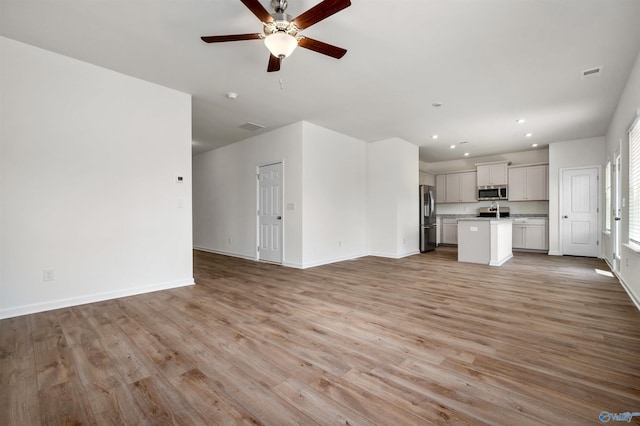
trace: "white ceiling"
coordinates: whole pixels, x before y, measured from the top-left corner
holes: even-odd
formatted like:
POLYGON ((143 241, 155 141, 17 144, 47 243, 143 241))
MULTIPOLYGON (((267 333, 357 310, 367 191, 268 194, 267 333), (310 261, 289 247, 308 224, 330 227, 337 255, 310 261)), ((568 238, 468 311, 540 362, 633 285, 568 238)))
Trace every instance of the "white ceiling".
MULTIPOLYGON (((640 47, 640 0, 352 0, 352 6, 302 32, 311 37, 349 50, 341 61, 301 48, 284 61, 280 73, 266 73, 268 52, 260 40, 204 44, 199 36, 261 32, 261 23, 239 0, 0 0, 0 34, 17 40, 192 94, 194 153, 216 148, 302 119, 368 142, 397 136, 420 146, 420 160, 431 162, 461 158, 465 150, 472 157, 529 150, 533 141, 543 147, 552 142, 604 135, 640 47), (581 71, 602 65, 601 77, 582 80, 581 71), (238 127, 247 122, 261 123, 266 128, 255 133, 238 127), (238 92, 237 100, 226 99, 226 92, 238 92), (517 118, 526 118, 526 123, 517 125, 517 118), (436 102, 444 103, 439 109, 431 105, 436 102)), ((316 4, 319 0, 289 0, 288 14, 296 16, 316 4)), ((269 0, 260 1, 270 11, 269 0)))

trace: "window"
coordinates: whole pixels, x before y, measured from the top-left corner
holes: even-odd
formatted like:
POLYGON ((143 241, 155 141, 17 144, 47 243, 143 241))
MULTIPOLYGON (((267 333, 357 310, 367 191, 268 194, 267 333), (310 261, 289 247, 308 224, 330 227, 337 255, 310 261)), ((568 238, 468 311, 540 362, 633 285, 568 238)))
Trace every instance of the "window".
POLYGON ((612 210, 611 199, 611 161, 608 161, 605 167, 605 228, 606 232, 611 232, 611 214, 612 210))
POLYGON ((640 120, 638 116, 631 126, 629 132, 629 243, 636 246, 640 247, 640 120))

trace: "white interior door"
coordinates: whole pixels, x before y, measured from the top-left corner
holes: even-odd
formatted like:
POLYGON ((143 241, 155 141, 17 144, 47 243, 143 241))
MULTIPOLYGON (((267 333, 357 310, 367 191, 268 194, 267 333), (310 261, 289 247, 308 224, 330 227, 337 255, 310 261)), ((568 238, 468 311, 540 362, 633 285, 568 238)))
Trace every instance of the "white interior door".
POLYGON ((614 185, 613 196, 613 217, 614 257, 613 261, 614 263, 613 267, 616 272, 620 273, 621 249, 621 190, 621 160, 620 149, 618 149, 615 154, 614 167, 614 177, 613 181, 614 185))
POLYGON ((259 188, 258 200, 259 204, 258 212, 259 242, 258 257, 260 260, 277 263, 282 263, 283 257, 283 250, 282 243, 283 239, 282 214, 282 163, 277 163, 260 167, 258 172, 259 188))
POLYGON ((598 257, 599 253, 598 206, 598 168, 571 169, 563 170, 562 177, 561 220, 562 234, 562 255, 568 255, 598 257))

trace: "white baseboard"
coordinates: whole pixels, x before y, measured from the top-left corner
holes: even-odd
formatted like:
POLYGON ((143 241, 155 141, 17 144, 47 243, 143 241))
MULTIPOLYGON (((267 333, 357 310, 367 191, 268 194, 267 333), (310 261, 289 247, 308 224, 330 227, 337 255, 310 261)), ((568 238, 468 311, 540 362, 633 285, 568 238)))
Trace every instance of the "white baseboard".
POLYGON ((418 251, 411 251, 413 252, 402 253, 400 254, 396 253, 374 252, 370 252, 369 255, 371 256, 382 257, 386 258, 399 259, 410 256, 415 255, 421 253, 418 251))
POLYGON ((81 296, 19 306, 0 310, 0 319, 8 318, 30 314, 52 310, 102 301, 118 298, 131 296, 158 291, 193 285, 195 284, 194 279, 190 279, 180 280, 154 284, 145 286, 130 288, 114 291, 90 294, 81 296))
POLYGON ((548 253, 548 255, 553 256, 562 256, 563 254, 559 251, 554 250, 550 250, 548 253))
POLYGON ((607 264, 609 268, 618 280, 623 288, 626 292, 638 310, 640 310, 640 297, 638 297, 622 278, 614 269, 612 265, 609 260, 606 258, 604 259, 607 264))
POLYGON ((510 255, 499 261, 490 261, 489 266, 500 266, 502 265, 512 258, 513 258, 513 254, 510 254, 510 255))
POLYGON ((193 249, 206 252, 217 254, 234 257, 241 258, 243 259, 256 261, 257 259, 254 257, 236 253, 223 251, 204 247, 196 246, 194 246, 193 249))
POLYGON ((301 268, 303 269, 320 266, 339 262, 357 259, 368 255, 366 254, 359 254, 337 258, 327 259, 320 261, 312 262, 308 263, 304 263, 301 268))

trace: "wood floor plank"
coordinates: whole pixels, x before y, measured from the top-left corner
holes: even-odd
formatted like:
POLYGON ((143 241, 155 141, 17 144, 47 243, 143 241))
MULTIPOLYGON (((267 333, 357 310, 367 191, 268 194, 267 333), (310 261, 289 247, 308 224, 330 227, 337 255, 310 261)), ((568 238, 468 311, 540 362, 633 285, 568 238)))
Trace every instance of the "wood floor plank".
POLYGON ((144 424, 146 418, 145 414, 136 403, 133 395, 127 383, 119 377, 115 376, 111 376, 104 379, 94 381, 84 385, 88 401, 96 420, 99 425, 107 425, 111 426, 144 424))
POLYGON ((157 425, 187 425, 206 424, 206 419, 202 418, 190 405, 180 393, 161 375, 156 375, 141 380, 128 385, 134 400, 143 414, 145 423, 157 425))
POLYGON ((39 391, 41 425, 98 425, 97 421, 94 415, 83 387, 77 379, 68 381, 47 387, 39 391))
MULTIPOLYGON (((197 285, 8 319, 0 321, 0 424, 257 424, 270 425, 293 424, 472 424, 513 425, 600 424, 599 412, 622 413, 640 411, 640 314, 616 279, 597 274, 595 269, 608 269, 603 260, 519 253, 502 267, 458 263, 455 247, 440 247, 432 252, 399 259, 368 257, 302 270, 195 251, 194 275, 197 285)), ((630 422, 640 425, 640 416, 630 422)))
POLYGON ((40 403, 38 397, 34 360, 33 355, 29 357, 13 357, 6 359, 0 361, 0 425, 33 425, 39 423, 40 411, 40 403))

